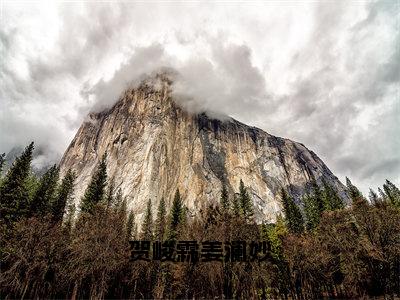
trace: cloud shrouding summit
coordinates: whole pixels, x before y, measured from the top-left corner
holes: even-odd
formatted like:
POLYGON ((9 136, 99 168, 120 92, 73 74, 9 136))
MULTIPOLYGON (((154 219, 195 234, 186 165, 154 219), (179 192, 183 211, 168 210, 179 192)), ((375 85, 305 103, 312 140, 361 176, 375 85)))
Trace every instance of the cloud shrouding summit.
POLYGON ((262 128, 270 133, 300 141, 317 153, 342 180, 346 174, 365 191, 368 186, 377 187, 387 178, 400 184, 400 87, 400 4, 396 1, 364 2, 304 2, 234 4, 162 3, 76 3, 16 4, 3 2, 0 35, 2 60, 1 65, 0 152, 8 152, 15 146, 24 145, 33 140, 46 151, 50 160, 58 160, 88 112, 111 106, 125 88, 143 76, 163 68, 172 68, 178 73, 173 93, 188 109, 199 111, 205 110, 231 116, 243 122, 262 128))

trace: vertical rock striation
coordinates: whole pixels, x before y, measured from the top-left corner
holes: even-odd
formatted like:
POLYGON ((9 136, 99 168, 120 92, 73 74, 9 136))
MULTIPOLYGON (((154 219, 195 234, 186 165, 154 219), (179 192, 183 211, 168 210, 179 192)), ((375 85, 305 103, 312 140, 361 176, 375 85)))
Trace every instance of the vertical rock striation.
POLYGON ((206 205, 219 201, 222 184, 226 185, 231 196, 238 191, 240 178, 248 187, 255 205, 255 214, 257 221, 274 221, 277 214, 281 211, 280 194, 281 187, 285 187, 298 201, 310 185, 310 181, 314 179, 319 183, 324 180, 333 187, 345 198, 344 187, 320 159, 303 145, 290 140, 273 136, 260 129, 248 126, 228 117, 225 121, 210 118, 205 114, 193 114, 186 112, 175 104, 171 96, 170 83, 165 77, 158 76, 143 82, 138 88, 127 90, 120 99, 111 109, 98 113, 91 113, 82 125, 62 158, 60 165, 62 174, 70 168, 77 172, 76 196, 75 200, 79 201, 101 156, 107 151, 109 180, 114 180, 116 188, 120 188, 128 201, 128 206, 140 217, 144 213, 148 199, 152 199, 154 209, 163 196, 166 200, 166 205, 170 206, 175 192, 178 187, 190 212, 194 215, 206 205))

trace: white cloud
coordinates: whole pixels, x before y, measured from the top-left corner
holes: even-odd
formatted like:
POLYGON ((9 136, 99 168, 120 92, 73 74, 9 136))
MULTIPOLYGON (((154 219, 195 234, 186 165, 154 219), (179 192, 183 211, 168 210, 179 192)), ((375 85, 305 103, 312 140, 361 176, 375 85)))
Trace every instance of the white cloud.
POLYGON ((342 2, 193 3, 86 3, 82 2, 21 4, 3 2, 0 35, 2 61, 1 66, 0 151, 8 151, 14 146, 27 144, 33 138, 54 160, 64 151, 87 112, 92 109, 99 110, 113 103, 124 88, 132 81, 161 67, 171 67, 179 72, 174 92, 186 107, 195 111, 208 110, 230 115, 244 122, 258 126, 271 133, 300 141, 316 152, 341 179, 348 174, 365 192, 368 186, 376 187, 388 178, 400 184, 399 73, 400 65, 399 6, 395 1, 365 2, 342 2))

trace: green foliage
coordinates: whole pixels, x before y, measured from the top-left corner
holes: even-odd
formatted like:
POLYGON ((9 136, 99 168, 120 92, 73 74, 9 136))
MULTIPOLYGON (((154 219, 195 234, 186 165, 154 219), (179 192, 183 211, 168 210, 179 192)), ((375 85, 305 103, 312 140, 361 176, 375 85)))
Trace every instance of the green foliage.
POLYGON ((58 180, 59 178, 59 168, 55 165, 54 165, 46 171, 40 179, 39 186, 30 204, 30 215, 43 216, 50 213, 52 204, 55 200, 58 180))
POLYGON ((307 230, 312 230, 317 227, 320 221, 321 213, 319 202, 319 200, 315 195, 311 194, 307 194, 303 196, 304 209, 306 220, 306 226, 307 230))
MULTIPOLYGON (((314 231, 301 234, 303 225, 300 209, 286 191, 282 189, 282 201, 286 217, 278 216, 275 224, 256 225, 249 219, 220 214, 220 206, 210 208, 205 218, 185 218, 186 210, 178 190, 175 195, 170 215, 168 236, 174 240, 188 238, 199 241, 223 241, 244 240, 249 247, 251 241, 267 241, 267 254, 262 261, 249 261, 245 263, 213 262, 196 264, 188 263, 171 264, 157 261, 129 261, 130 249, 129 240, 138 238, 133 212, 127 213, 126 199, 119 188, 112 205, 113 209, 106 209, 105 205, 95 205, 91 214, 84 214, 74 222, 75 206, 72 201, 74 174, 69 170, 58 187, 51 205, 51 213, 60 221, 66 209, 63 227, 50 217, 28 218, 29 214, 22 215, 12 226, 0 226, 0 256, 2 267, 2 275, 0 279, 0 293, 5 299, 24 298, 99 298, 190 299, 194 298, 209 299, 235 298, 250 299, 298 299, 382 297, 395 298, 400 290, 400 271, 398 267, 400 251, 400 215, 397 207, 399 190, 392 182, 386 181, 378 196, 374 191, 370 192, 372 205, 356 200, 357 205, 344 209, 335 200, 335 193, 323 183, 325 188, 315 187, 303 200, 308 229, 311 216, 315 216, 314 231)), ((55 168, 50 168, 39 182, 28 169, 24 182, 27 196, 48 195, 46 187, 55 168)), ((159 204, 154 231, 159 241, 163 239, 163 226, 166 222, 166 206, 163 198, 159 204)), ((152 230, 144 230, 152 227, 151 203, 149 200, 140 239, 147 239, 152 230)), ((237 215, 243 215, 243 197, 244 193, 237 193, 237 215)), ((262 249, 250 248, 248 258, 255 252, 262 249)))
POLYGON ((174 198, 171 210, 168 239, 173 240, 177 238, 179 233, 179 225, 181 224, 183 217, 184 211, 184 207, 180 194, 179 189, 177 189, 174 198))
POLYGON ((324 211, 332 211, 344 208, 344 204, 342 200, 333 187, 328 184, 323 178, 322 181, 323 190, 319 187, 315 180, 312 183, 312 192, 303 196, 304 210, 306 222, 306 226, 307 230, 312 230, 317 227, 320 222, 321 216, 324 211))
POLYGON ((8 171, 4 179, 0 188, 0 196, 1 202, 0 213, 6 222, 13 222, 26 215, 29 210, 29 192, 28 183, 30 172, 34 144, 32 141, 25 149, 21 155, 17 157, 10 169, 8 171))
POLYGON ((93 213, 92 212, 96 204, 100 203, 104 198, 107 181, 107 173, 106 166, 107 154, 104 154, 99 165, 98 166, 88 186, 82 199, 80 208, 81 212, 93 213))
POLYGON ((112 207, 113 204, 115 199, 114 195, 115 191, 115 184, 114 180, 111 180, 110 184, 108 185, 107 194, 105 198, 106 202, 106 207, 108 208, 112 207))
POLYGON ((3 154, 0 154, 0 178, 1 180, 4 165, 5 161, 5 153, 1 153, 3 154))
POLYGON ((67 203, 66 208, 66 212, 64 225, 67 230, 67 231, 71 231, 72 227, 73 227, 76 208, 75 204, 71 202, 72 203, 67 203))
POLYGON ((303 232, 304 228, 304 221, 301 212, 299 208, 295 203, 292 197, 288 195, 284 188, 282 188, 281 193, 283 208, 285 214, 286 220, 287 225, 290 232, 297 234, 299 234, 303 232))
MULTIPOLYGON (((172 264, 156 261, 129 261, 130 249, 129 240, 139 238, 133 212, 127 213, 127 204, 120 188, 115 196, 112 182, 106 190, 106 172, 103 173, 102 196, 96 198, 95 203, 99 203, 101 199, 114 209, 106 209, 105 205, 94 205, 91 214, 84 214, 74 222, 75 206, 72 202, 74 175, 73 171, 68 171, 56 190, 55 185, 58 170, 53 166, 38 180, 30 170, 33 144, 14 163, 4 179, 4 184, 0 188, 2 218, 0 222, 0 255, 2 270, 0 278, 0 292, 4 299, 25 298, 98 298, 215 299, 229 298, 256 299, 299 299, 381 297, 395 298, 400 290, 400 271, 398 267, 400 254, 400 238, 399 189, 388 179, 378 193, 370 191, 371 206, 362 196, 358 189, 348 182, 348 191, 355 205, 344 209, 344 205, 334 188, 324 182, 318 187, 314 181, 313 189, 304 198, 304 210, 307 228, 315 230, 301 234, 304 226, 300 209, 286 191, 282 189, 282 201, 286 218, 278 216, 275 224, 256 225, 247 217, 234 218, 232 214, 220 214, 220 207, 224 208, 225 196, 220 199, 221 205, 216 207, 211 206, 204 218, 185 218, 187 208, 183 205, 179 190, 175 194, 169 220, 169 233, 165 235, 166 209, 164 198, 159 203, 154 231, 158 241, 167 235, 170 239, 206 241, 223 241, 244 240, 249 247, 251 241, 266 241, 269 247, 262 261, 249 261, 245 263, 215 262, 197 264, 187 263, 172 264), (32 208, 36 216, 29 218, 29 206, 21 211, 15 210, 21 203, 36 203, 32 208), (48 203, 53 217, 42 217, 48 203), (8 212, 5 221, 14 221, 10 227, 3 222, 3 212, 8 212), (15 202, 3 202, 3 195, 15 202), (62 220, 65 210, 64 225, 53 220, 62 220), (29 202, 23 199, 42 199, 29 202), (15 178, 16 182, 10 182, 10 178, 15 178)), ((231 205, 237 216, 248 216, 246 203, 250 199, 242 182, 238 193, 231 205)), ((153 231, 151 201, 148 202, 140 239, 150 239, 153 231)), ((248 258, 255 252, 261 249, 250 248, 248 258)))
POLYGON ((165 237, 166 225, 166 206, 164 198, 163 197, 160 201, 157 212, 156 225, 156 232, 155 232, 157 240, 162 241, 163 241, 165 237))
POLYGON ((387 179, 385 183, 383 186, 386 196, 389 200, 392 205, 398 208, 400 208, 400 191, 393 183, 388 180, 387 179))
POLYGON ((288 232, 284 219, 281 215, 278 215, 275 224, 263 225, 262 229, 263 233, 262 238, 269 242, 272 257, 276 260, 283 260, 283 248, 282 241, 285 236, 288 232))
POLYGON ((240 180, 239 191, 239 195, 240 211, 244 218, 246 219, 250 219, 252 218, 254 214, 253 205, 251 198, 242 180, 240 180))
POLYGON ((345 206, 343 202, 343 201, 334 188, 330 185, 323 179, 322 181, 323 187, 322 196, 322 200, 324 209, 322 210, 326 211, 330 211, 334 210, 343 209, 345 206))
POLYGON ((317 206, 318 211, 321 213, 325 210, 329 208, 330 208, 330 201, 324 197, 323 192, 317 183, 316 180, 312 180, 311 185, 312 183, 312 194, 315 199, 315 202, 317 206))
POLYGON ((142 230, 141 237, 143 240, 152 240, 153 238, 153 225, 152 208, 151 199, 149 199, 142 226, 142 230))
POLYGON ((371 203, 377 205, 375 204, 379 203, 379 199, 378 195, 374 190, 370 188, 369 191, 369 199, 371 203))
POLYGON ((360 192, 356 186, 355 187, 347 176, 346 179, 347 192, 349 196, 353 203, 354 204, 361 201, 361 202, 365 202, 366 201, 363 197, 362 193, 360 192))
POLYGON ((29 214, 29 208, 31 199, 33 199, 40 184, 40 178, 38 178, 30 169, 29 175, 26 182, 26 188, 28 191, 28 196, 29 200, 27 214, 29 214))
POLYGON ((225 184, 222 187, 221 191, 220 204, 224 212, 228 212, 230 209, 230 203, 229 198, 228 191, 225 184))
POLYGON ((233 198, 233 213, 235 217, 239 217, 241 214, 240 198, 236 193, 233 198))
MULTIPOLYGON (((307 230, 311 230, 317 227, 320 221, 321 215, 324 210, 331 210, 331 202, 329 196, 326 192, 325 188, 322 192, 315 179, 312 182, 312 189, 311 193, 304 195, 303 199, 305 216, 306 218, 306 226, 307 230)), ((327 186, 326 184, 323 185, 327 186)))
POLYGON ((59 186, 57 191, 56 196, 51 204, 51 211, 53 218, 57 221, 62 221, 66 208, 68 205, 72 204, 73 198, 74 186, 74 182, 76 177, 74 171, 68 170, 61 182, 60 186, 59 186))

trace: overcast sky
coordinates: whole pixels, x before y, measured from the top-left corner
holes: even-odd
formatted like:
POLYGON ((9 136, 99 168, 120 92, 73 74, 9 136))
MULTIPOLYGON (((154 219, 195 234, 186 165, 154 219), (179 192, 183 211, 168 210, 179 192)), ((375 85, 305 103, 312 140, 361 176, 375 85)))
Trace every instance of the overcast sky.
POLYGON ((1 2, 0 41, 1 45, 0 138, 0 152, 9 152, 14 146, 25 145, 33 139, 44 152, 47 160, 54 161, 61 157, 87 113, 92 110, 98 111, 114 103, 123 89, 142 76, 166 67, 175 69, 178 73, 173 93, 186 108, 195 111, 210 111, 231 116, 245 123, 259 127, 272 134, 299 141, 315 152, 342 181, 346 175, 365 192, 371 187, 376 188, 387 178, 400 185, 400 0, 388 1, 304 1, 232 3, 123 2, 50 2, 41 3, 1 2))

